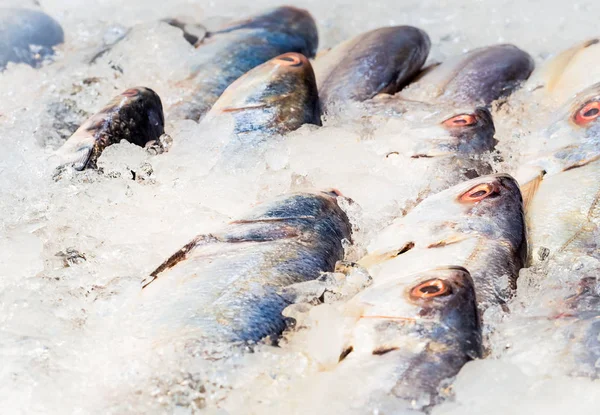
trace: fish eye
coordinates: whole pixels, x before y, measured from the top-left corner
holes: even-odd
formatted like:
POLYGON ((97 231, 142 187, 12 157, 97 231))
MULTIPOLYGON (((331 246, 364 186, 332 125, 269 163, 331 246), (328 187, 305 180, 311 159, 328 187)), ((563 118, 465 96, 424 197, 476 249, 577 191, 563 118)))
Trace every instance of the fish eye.
POLYGON ((426 299, 439 297, 446 296, 452 294, 452 289, 450 285, 445 281, 441 279, 432 279, 422 282, 410 290, 410 296, 413 300, 422 299, 426 299))
POLYGON ((442 125, 448 128, 464 127, 473 125, 477 123, 477 117, 473 114, 461 114, 452 117, 442 122, 442 125))
POLYGON ((291 66, 295 67, 300 66, 302 65, 303 61, 300 56, 301 55, 295 54, 290 54, 292 53, 288 54, 285 54, 275 59, 275 62, 281 65, 286 66, 291 66))
POLYGON ((125 97, 134 97, 138 95, 139 91, 138 89, 134 88, 130 88, 123 92, 121 95, 125 97))
POLYGON ((462 194, 459 198, 459 202, 473 203, 478 202, 490 196, 499 193, 496 185, 492 183, 481 183, 462 194))
POLYGON ((575 123, 580 126, 584 126, 593 121, 600 116, 600 102, 596 101, 592 101, 587 103, 581 108, 576 112, 574 119, 575 123))

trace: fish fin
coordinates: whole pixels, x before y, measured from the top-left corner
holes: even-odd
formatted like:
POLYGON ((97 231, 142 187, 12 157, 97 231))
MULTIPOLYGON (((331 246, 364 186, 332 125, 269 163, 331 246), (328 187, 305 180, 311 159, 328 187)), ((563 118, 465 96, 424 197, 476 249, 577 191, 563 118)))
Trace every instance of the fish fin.
POLYGON ((209 234, 207 235, 200 235, 196 237, 175 253, 172 255, 165 261, 146 278, 142 282, 142 289, 146 288, 151 283, 158 278, 159 274, 166 270, 171 268, 181 261, 186 259, 190 252, 199 246, 205 245, 219 241, 219 239, 209 234))
POLYGON ((253 105, 249 105, 241 107, 226 107, 220 110, 220 112, 227 113, 232 113, 244 111, 254 109, 259 109, 266 108, 269 106, 266 104, 257 104, 253 105))
POLYGON ((401 248, 387 251, 382 253, 375 253, 366 255, 362 259, 357 262, 357 264, 367 269, 372 266, 384 262, 388 260, 396 257, 414 248, 415 243, 411 241, 404 244, 401 248))
POLYGON ((544 170, 537 173, 537 175, 522 185, 520 187, 523 199, 523 204, 525 212, 529 207, 536 194, 545 174, 544 170))
POLYGON ((448 238, 440 240, 431 244, 426 247, 429 248, 435 248, 447 246, 453 244, 458 243, 471 238, 471 236, 467 235, 463 235, 457 234, 459 235, 454 235, 448 238))

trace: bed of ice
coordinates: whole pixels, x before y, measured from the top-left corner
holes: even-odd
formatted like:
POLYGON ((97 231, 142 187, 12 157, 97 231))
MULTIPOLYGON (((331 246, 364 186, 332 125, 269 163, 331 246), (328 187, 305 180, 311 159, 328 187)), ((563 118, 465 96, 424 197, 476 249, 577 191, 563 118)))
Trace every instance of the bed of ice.
MULTIPOLYGON (((348 251, 348 260, 358 260, 370 238, 411 205, 435 173, 435 166, 400 157, 385 158, 386 150, 374 138, 388 134, 390 126, 378 120, 360 119, 349 124, 329 116, 323 128, 305 126, 290 135, 263 142, 223 166, 216 162, 229 133, 228 126, 167 121, 166 129, 175 142, 169 152, 155 157, 126 142, 108 148, 98 161, 103 173, 92 171, 53 177, 51 154, 79 125, 115 95, 131 86, 149 86, 161 96, 165 109, 177 101, 182 89, 175 81, 186 77, 186 64, 195 52, 176 29, 157 21, 162 18, 191 15, 209 25, 249 15, 279 4, 275 1, 39 0, 43 9, 63 25, 66 40, 54 62, 38 70, 12 63, 0 77, 0 212, 0 405, 2 413, 198 413, 360 413, 361 394, 348 397, 347 388, 362 382, 366 373, 358 373, 341 384, 328 383, 326 368, 336 356, 313 336, 329 336, 328 346, 336 342, 335 310, 326 305, 315 308, 308 317, 320 321, 316 331, 301 331, 284 339, 280 348, 259 344, 252 353, 200 347, 192 342, 143 337, 145 320, 130 311, 144 276, 198 233, 210 232, 258 202, 286 192, 318 187, 335 187, 355 202, 344 204, 355 226, 355 246, 348 251), (88 64, 92 58, 132 28, 131 36, 88 64)), ((571 377, 559 353, 566 340, 548 335, 553 323, 540 319, 550 298, 561 298, 560 285, 544 282, 573 279, 596 266, 592 258, 565 258, 540 269, 524 270, 510 317, 485 316, 497 329, 490 337, 490 357, 467 364, 454 382, 455 398, 433 409, 433 414, 596 414, 600 405, 600 381, 571 377)), ((297 0, 292 4, 309 9, 318 22, 322 49, 361 32, 384 25, 411 24, 426 30, 432 39, 431 61, 439 61, 472 48, 507 41, 529 52, 538 64, 564 48, 598 33, 599 2, 532 1, 414 0, 333 1, 297 0)), ((495 167, 507 170, 516 165, 523 138, 540 123, 541 105, 530 104, 528 91, 521 91, 510 105, 495 110, 498 145, 504 161, 495 167)), ((400 413, 396 402, 383 402, 378 414, 400 413)), ((412 134, 409 127, 394 124, 396 133, 412 134)), ((1 2, 23 6, 24 0, 1 2)))

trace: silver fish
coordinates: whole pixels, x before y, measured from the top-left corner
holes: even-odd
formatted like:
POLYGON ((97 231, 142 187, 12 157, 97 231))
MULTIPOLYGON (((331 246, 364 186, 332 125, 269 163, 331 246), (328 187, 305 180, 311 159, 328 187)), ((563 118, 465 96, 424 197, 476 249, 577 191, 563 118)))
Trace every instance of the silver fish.
POLYGON ((297 53, 288 53, 279 56, 251 70, 229 86, 217 101, 203 120, 208 121, 218 118, 233 118, 235 125, 235 132, 238 136, 259 134, 261 136, 284 133, 295 130, 305 123, 321 125, 317 89, 313 70, 307 58, 297 53))
POLYGON ((258 341, 269 335, 276 336, 286 327, 281 311, 290 303, 278 290, 291 284, 317 278, 321 272, 333 271, 336 261, 342 259, 344 252, 342 241, 351 239, 351 231, 348 219, 336 202, 338 194, 333 192, 287 194, 286 195, 259 206, 244 217, 232 222, 218 233, 198 236, 158 267, 144 283, 140 299, 142 306, 156 323, 156 327, 169 331, 196 330, 199 337, 220 341, 258 341))
POLYGON ((149 143, 157 142, 164 132, 164 118, 160 97, 151 89, 144 87, 135 87, 127 90, 110 101, 104 108, 84 122, 56 153, 61 165, 70 165, 77 170, 82 170, 88 168, 95 168, 98 159, 105 148, 122 140, 126 140, 140 146, 145 146, 149 143))
POLYGON ((368 247, 368 254, 358 262, 368 269, 375 282, 393 279, 396 275, 422 271, 427 268, 438 266, 457 265, 468 269, 475 283, 478 303, 482 311, 491 305, 504 305, 514 292, 519 271, 524 265, 527 253, 527 243, 522 198, 517 182, 508 174, 496 174, 476 178, 459 184, 427 198, 410 211, 406 216, 397 219, 377 236, 368 247))
POLYGON ((263 14, 239 21, 233 22, 215 31, 208 31, 203 39, 196 44, 197 51, 195 64, 188 79, 181 83, 191 90, 188 96, 182 97, 182 101, 170 109, 169 114, 170 118, 181 118, 198 120, 206 114, 229 85, 251 69, 279 55, 289 52, 297 52, 309 57, 314 57, 318 43, 317 29, 313 18, 307 11, 288 6, 274 9, 263 14))
POLYGON ((428 70, 416 81, 399 93, 400 98, 419 101, 437 103, 443 102, 461 106, 487 106, 497 99, 508 95, 521 85, 530 75, 534 68, 534 62, 530 55, 515 46, 508 44, 500 44, 472 50, 462 55, 456 56, 428 70))
POLYGON ((335 47, 325 54, 318 57, 314 63, 315 72, 322 105, 324 110, 332 103, 343 103, 347 101, 364 101, 382 92, 393 93, 397 91, 402 87, 418 72, 425 61, 429 52, 430 40, 425 32, 417 28, 409 26, 397 26, 377 29, 357 36, 335 47))

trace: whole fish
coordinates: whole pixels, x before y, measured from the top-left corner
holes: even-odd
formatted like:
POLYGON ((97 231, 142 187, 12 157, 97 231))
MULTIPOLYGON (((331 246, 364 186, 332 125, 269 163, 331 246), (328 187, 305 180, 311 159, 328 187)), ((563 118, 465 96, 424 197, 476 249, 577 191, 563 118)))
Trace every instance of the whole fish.
POLYGON ((190 88, 190 94, 184 97, 181 102, 171 108, 170 117, 199 120, 213 105, 229 85, 249 70, 279 55, 289 52, 296 52, 313 58, 318 45, 318 34, 314 20, 307 11, 288 6, 283 6, 257 16, 231 23, 215 31, 207 31, 204 38, 196 43, 197 53, 190 77, 183 83, 190 88))
POLYGON ((348 219, 335 200, 339 193, 331 192, 288 194, 259 206, 244 217, 234 221, 217 233, 198 236, 158 267, 144 283, 140 302, 157 326, 167 330, 197 330, 199 337, 222 341, 257 341, 269 335, 277 335, 286 327, 281 311, 290 303, 278 290, 288 285, 317 278, 321 272, 332 271, 337 261, 342 259, 344 252, 342 241, 351 239, 351 231, 348 219))
POLYGON ((282 134, 296 129, 306 123, 321 125, 317 89, 313 70, 310 63, 306 57, 297 53, 287 53, 272 59, 248 72, 230 85, 216 102, 204 119, 206 121, 222 117, 228 119, 233 118, 235 125, 235 132, 238 136, 259 134, 260 135, 282 134))
POLYGON ((369 99, 382 92, 394 93, 406 84, 420 69, 427 58, 430 47, 430 39, 424 31, 410 26, 396 26, 377 29, 364 33, 342 43, 316 59, 314 66, 321 102, 324 110, 333 103, 343 103, 349 101, 363 101, 369 99))
POLYGON ((526 201, 527 221, 531 249, 530 262, 535 263, 545 259, 549 256, 572 248, 596 232, 597 227, 595 222, 599 217, 597 202, 600 192, 596 177, 600 172, 600 87, 600 82, 582 91, 551 115, 551 123, 544 129, 527 137, 528 148, 525 152, 522 165, 516 170, 515 175, 519 181, 526 201), (565 189, 578 189, 573 192, 565 192, 565 189))
POLYGON ((522 198, 517 182, 508 174, 494 174, 473 179, 459 184, 427 198, 415 207, 405 216, 397 219, 377 236, 368 246, 368 254, 359 262, 369 270, 375 282, 391 280, 400 273, 418 272, 430 267, 456 265, 468 269, 475 283, 478 303, 482 311, 491 305, 504 305, 514 292, 519 271, 524 265, 527 253, 527 245, 522 198))
POLYGON ((157 142, 164 133, 164 119, 162 105, 160 98, 153 90, 145 87, 135 87, 127 90, 110 101, 104 108, 84 122, 56 153, 62 165, 70 165, 77 170, 97 167, 96 163, 102 152, 106 147, 124 140, 140 146, 145 146, 153 142, 157 142))
POLYGON ((534 62, 530 55, 515 46, 508 44, 500 44, 472 50, 462 55, 456 56, 430 69, 425 69, 423 75, 417 80, 399 93, 399 98, 404 99, 436 103, 443 102, 461 106, 467 105, 474 106, 487 106, 497 99, 508 95, 528 79, 534 68, 534 62))
MULTIPOLYGON (((351 299, 344 307, 344 313, 350 320, 348 340, 340 363, 335 369, 342 383, 344 377, 362 373, 366 376, 379 378, 360 386, 367 389, 374 385, 386 385, 390 394, 405 401, 408 408, 418 410, 426 409, 439 402, 447 395, 443 390, 466 362, 482 357, 482 335, 474 285, 468 271, 461 267, 445 266, 414 274, 398 273, 394 278, 372 285, 351 299)), ((369 390, 372 402, 366 406, 376 406, 378 396, 369 390)), ((360 395, 361 391, 346 391, 353 396, 360 395)))
POLYGON ((44 59, 54 54, 53 47, 63 43, 64 39, 63 31, 59 23, 43 12, 29 9, 13 8, 0 8, 0 71, 4 69, 8 62, 24 63, 37 68, 44 59))

